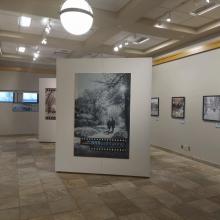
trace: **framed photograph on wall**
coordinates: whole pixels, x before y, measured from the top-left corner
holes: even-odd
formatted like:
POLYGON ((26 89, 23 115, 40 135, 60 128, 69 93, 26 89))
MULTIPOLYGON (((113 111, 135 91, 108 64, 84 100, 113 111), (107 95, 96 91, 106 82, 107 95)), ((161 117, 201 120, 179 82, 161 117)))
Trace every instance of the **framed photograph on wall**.
POLYGON ((45 120, 56 120, 56 88, 45 88, 45 120))
POLYGON ((74 156, 93 157, 112 158, 129 159, 129 147, 130 125, 130 95, 131 73, 75 73, 75 120, 74 127, 75 125, 74 134, 74 156))
POLYGON ((151 116, 155 117, 159 117, 159 97, 155 97, 151 98, 151 116))
POLYGON ((220 95, 215 95, 211 96, 203 96, 203 120, 206 121, 220 122, 220 95))
POLYGON ((185 97, 172 97, 172 105, 171 114, 172 118, 180 119, 184 119, 185 117, 185 97))

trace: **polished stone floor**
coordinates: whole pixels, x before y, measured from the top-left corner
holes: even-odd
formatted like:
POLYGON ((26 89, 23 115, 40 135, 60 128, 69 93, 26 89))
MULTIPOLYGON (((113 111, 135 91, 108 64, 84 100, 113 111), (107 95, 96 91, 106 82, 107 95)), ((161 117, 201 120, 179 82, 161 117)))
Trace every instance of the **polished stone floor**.
POLYGON ((152 148, 152 176, 150 179, 127 177, 122 177, 99 175, 54 173, 54 145, 50 144, 39 144, 35 138, 31 137, 19 137, 15 138, 0 138, 0 220, 115 220, 220 220, 220 169, 215 168, 180 156, 162 151, 158 149, 152 148))

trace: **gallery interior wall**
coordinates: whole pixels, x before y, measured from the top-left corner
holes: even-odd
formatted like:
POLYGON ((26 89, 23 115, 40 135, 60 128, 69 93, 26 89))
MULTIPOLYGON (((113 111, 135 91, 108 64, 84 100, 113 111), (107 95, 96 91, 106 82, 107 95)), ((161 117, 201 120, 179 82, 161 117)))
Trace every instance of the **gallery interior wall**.
POLYGON ((56 88, 56 79, 54 78, 42 78, 40 79, 39 80, 39 122, 39 128, 38 126, 39 133, 38 131, 39 141, 42 142, 55 142, 56 136, 56 120, 46 120, 45 117, 45 89, 48 88, 56 88))
POLYGON ((220 95, 220 88, 219 84, 220 80, 220 64, 219 60, 220 54, 220 49, 185 58, 153 67, 153 93, 152 97, 160 97, 160 118, 152 117, 152 134, 152 144, 161 147, 202 160, 220 165, 220 138, 220 129, 216 128, 216 124, 211 122, 206 122, 202 120, 202 100, 204 95, 220 95), (186 96, 186 106, 185 119, 184 121, 171 118, 171 96, 186 96), (181 149, 181 145, 184 145, 184 149, 181 149), (190 151, 186 150, 190 145, 190 151))
POLYGON ((134 59, 120 59, 61 59, 57 60, 57 92, 56 96, 57 110, 56 147, 56 152, 55 167, 56 171, 89 173, 110 174, 121 175, 144 176, 146 177, 150 175, 150 162, 149 147, 151 142, 150 139, 150 104, 152 77, 152 59, 148 58, 134 59), (124 159, 96 158, 92 157, 79 157, 73 156, 74 136, 74 96, 75 86, 74 77, 75 73, 131 73, 131 95, 130 128, 130 159, 124 159))
MULTIPOLYGON (((38 134, 38 112, 12 112, 12 104, 8 103, 0 103, 0 135, 5 135, 28 134, 38 134)), ((49 78, 54 76, 50 74, 34 74, 30 73, 12 72, 0 72, 0 90, 18 90, 35 91, 39 91, 39 79, 44 77, 49 78)))

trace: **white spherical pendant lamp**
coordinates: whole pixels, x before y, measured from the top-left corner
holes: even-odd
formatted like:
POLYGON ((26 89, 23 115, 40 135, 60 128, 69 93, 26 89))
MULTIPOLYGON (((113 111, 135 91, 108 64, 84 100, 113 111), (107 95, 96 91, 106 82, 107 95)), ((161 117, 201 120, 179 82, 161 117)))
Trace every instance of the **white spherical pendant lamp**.
POLYGON ((91 7, 86 0, 66 0, 62 6, 60 12, 60 16, 61 22, 65 30, 70 33, 74 35, 82 35, 88 32, 91 28, 93 24, 93 12, 91 7))

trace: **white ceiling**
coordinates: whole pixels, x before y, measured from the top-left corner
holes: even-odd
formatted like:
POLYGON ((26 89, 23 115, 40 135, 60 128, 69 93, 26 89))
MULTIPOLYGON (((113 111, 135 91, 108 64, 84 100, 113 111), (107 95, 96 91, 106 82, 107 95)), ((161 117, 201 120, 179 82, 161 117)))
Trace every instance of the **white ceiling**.
POLYGON ((59 56, 78 57, 98 57, 100 53, 100 57, 124 56, 122 57, 151 56, 159 55, 169 49, 175 49, 186 43, 207 37, 211 34, 217 34, 220 30, 220 24, 213 29, 211 24, 220 21, 220 7, 214 10, 201 16, 193 16, 189 13, 199 6, 205 4, 205 0, 88 0, 94 10, 94 21, 95 25, 92 27, 91 31, 84 35, 79 37, 71 35, 65 31, 60 22, 58 16, 58 11, 63 0, 44 0, 44 5, 37 0, 0 0, 0 41, 3 54, 14 54, 17 56, 32 56, 36 46, 40 44, 43 36, 45 25, 42 20, 50 16, 50 23, 52 27, 51 33, 47 36, 48 40, 48 45, 44 46, 40 46, 42 61, 44 57, 54 59, 59 56), (127 39, 131 39, 134 36, 144 36, 149 37, 149 40, 142 44, 136 45, 131 44, 117 53, 113 53, 113 47, 121 43, 127 39), (18 21, 21 15, 31 16, 32 20, 30 28, 23 28, 19 26, 18 21), (27 47, 25 54, 19 54, 16 47, 23 45, 27 47), (160 20, 165 24, 162 29, 154 26, 160 20), (166 23, 165 18, 169 12, 172 19, 171 23, 166 23), (206 29, 201 28, 205 25, 207 25, 206 29), (61 53, 55 54, 58 49, 61 53), (64 53, 67 49, 68 54, 64 53))
MULTIPOLYGON (((37 16, 19 13, 7 11, 0 10, 0 30, 4 30, 16 32, 27 33, 39 35, 42 35, 45 27, 45 24, 43 23, 44 17, 37 16), (23 15, 28 16, 32 18, 31 24, 31 28, 21 27, 19 24, 19 18, 23 15)), ((52 27, 52 30, 50 34, 50 37, 58 38, 63 39, 75 40, 80 41, 84 41, 90 37, 97 29, 97 28, 93 26, 93 27, 89 33, 80 37, 72 35, 65 31, 62 25, 61 24, 60 20, 56 19, 50 19, 50 23, 52 27)))
POLYGON ((201 6, 205 4, 206 0, 190 0, 186 2, 186 0, 174 0, 176 1, 171 0, 167 0, 165 1, 159 6, 161 7, 156 8, 150 12, 146 13, 145 17, 151 19, 160 19, 160 18, 165 20, 166 16, 166 15, 170 15, 172 19, 172 23, 180 25, 182 25, 190 27, 196 27, 194 28, 200 27, 216 20, 220 18, 220 8, 218 8, 212 11, 201 16, 193 16, 189 13, 191 12, 196 8, 201 6), (178 5, 182 3, 184 3, 183 5, 179 6, 178 5), (171 9, 175 7, 175 10, 171 9))
POLYGON ((109 11, 116 12, 118 11, 126 5, 130 0, 88 0, 88 1, 91 5, 91 6, 95 8, 104 10, 109 11))

